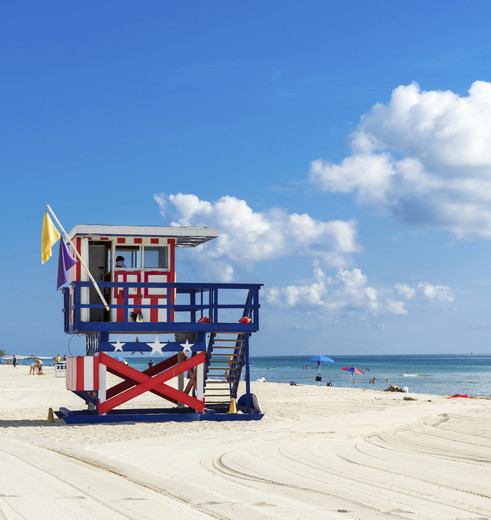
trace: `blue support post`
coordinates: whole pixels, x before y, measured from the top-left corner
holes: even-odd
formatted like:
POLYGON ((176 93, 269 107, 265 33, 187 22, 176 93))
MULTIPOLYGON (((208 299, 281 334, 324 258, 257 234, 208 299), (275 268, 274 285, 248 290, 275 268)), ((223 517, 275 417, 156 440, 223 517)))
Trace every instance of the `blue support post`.
POLYGON ((166 313, 166 318, 167 322, 171 322, 172 320, 172 316, 171 299, 172 301, 171 294, 173 290, 174 289, 167 290, 166 307, 165 305, 166 313))
POLYGON ((249 349, 249 334, 244 334, 245 344, 245 358, 246 372, 245 376, 246 380, 246 407, 247 413, 250 413, 252 403, 252 399, 250 391, 250 372, 249 349))
POLYGON ((69 300, 69 291, 66 287, 62 289, 64 305, 63 311, 64 313, 64 331, 65 333, 69 333, 69 315, 70 311, 69 300))
POLYGON ((128 330, 128 314, 127 310, 129 309, 129 289, 127 288, 124 292, 125 297, 124 300, 125 309, 124 320, 125 329, 128 330))
POLYGON ((75 323, 77 330, 81 321, 81 287, 76 287, 74 293, 74 299, 73 303, 75 306, 75 313, 74 311, 75 323))
MULTIPOLYGON (((194 291, 193 290, 190 294, 190 305, 194 307, 196 305, 196 292, 194 291)), ((191 320, 193 323, 197 321, 196 310, 197 309, 193 308, 191 311, 191 320)))

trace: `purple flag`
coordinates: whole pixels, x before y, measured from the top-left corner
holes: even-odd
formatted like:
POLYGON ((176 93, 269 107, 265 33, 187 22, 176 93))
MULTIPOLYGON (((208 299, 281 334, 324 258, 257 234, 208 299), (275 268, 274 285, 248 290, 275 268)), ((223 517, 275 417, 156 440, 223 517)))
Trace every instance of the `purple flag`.
POLYGON ((66 246, 63 240, 60 240, 59 258, 58 265, 57 291, 63 284, 67 283, 67 278, 66 273, 71 267, 78 262, 72 257, 68 251, 66 246))

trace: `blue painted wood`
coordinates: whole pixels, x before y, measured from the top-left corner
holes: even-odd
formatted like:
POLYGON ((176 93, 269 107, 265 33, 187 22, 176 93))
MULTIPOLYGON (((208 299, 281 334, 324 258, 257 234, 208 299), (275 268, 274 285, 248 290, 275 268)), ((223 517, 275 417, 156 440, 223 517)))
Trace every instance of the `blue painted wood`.
MULTIPOLYGON (((122 349, 125 352, 151 352, 152 348, 147 343, 154 343, 154 338, 147 341, 131 342, 124 342, 122 349)), ((183 351, 183 346, 184 342, 174 342, 162 343, 162 352, 179 352, 183 351)), ((99 352, 114 352, 115 350, 114 344, 117 342, 101 342, 99 345, 99 352)), ((189 342, 192 344, 191 351, 196 352, 206 351, 206 346, 204 341, 196 342, 189 342)))
POLYGON ((91 403, 96 406, 97 406, 97 398, 94 398, 89 392, 83 391, 72 391, 72 392, 85 401, 87 401, 91 403))
POLYGON ((240 413, 234 414, 220 413, 210 410, 204 413, 185 412, 179 411, 180 409, 134 409, 114 410, 102 416, 97 415, 97 411, 71 411, 63 407, 54 413, 67 424, 93 424, 123 422, 167 422, 171 421, 178 422, 205 421, 241 421, 260 420, 265 415, 255 411, 252 413, 240 413))
POLYGON ((248 412, 251 410, 252 406, 252 400, 250 386, 250 363, 249 350, 248 345, 245 351, 245 359, 246 373, 245 378, 246 394, 246 411, 248 412))
POLYGON ((69 332, 69 291, 67 290, 63 290, 63 294, 64 306, 63 310, 64 316, 64 332, 67 333, 69 332))
POLYGON ((169 332, 189 332, 193 331, 200 332, 228 332, 247 333, 258 332, 254 324, 243 324, 231 322, 213 323, 170 322, 134 322, 130 323, 118 322, 80 322, 69 327, 69 334, 93 332, 102 332, 106 331, 113 334, 118 333, 151 334, 169 332))
POLYGON ((165 309, 169 318, 174 311, 174 321, 160 322, 134 322, 128 321, 128 312, 124 313, 126 319, 122 322, 81 322, 81 308, 103 308, 103 304, 81 304, 81 289, 85 287, 91 287, 91 282, 71 282, 70 287, 73 291, 73 306, 70 307, 68 295, 69 288, 64 288, 64 311, 66 316, 70 316, 70 311, 74 311, 74 322, 65 325, 65 331, 71 334, 92 332, 127 333, 149 333, 191 331, 218 332, 240 332, 249 333, 258 331, 259 313, 259 291, 263 284, 236 284, 173 283, 99 282, 99 288, 117 288, 124 289, 124 305, 110 304, 111 309, 132 309, 135 305, 128 302, 129 288, 148 289, 166 289, 168 294, 174 289, 178 295, 189 297, 189 303, 171 305, 170 299, 161 305, 139 304, 137 307, 146 309, 157 308, 165 309), (252 322, 248 324, 220 321, 220 312, 243 308, 244 315, 252 317, 252 322), (223 298, 224 303, 220 303, 219 295, 223 292, 238 291, 247 290, 249 295, 246 304, 239 302, 230 302, 223 298), (197 323, 198 317, 206 316, 211 319, 211 323, 197 323))

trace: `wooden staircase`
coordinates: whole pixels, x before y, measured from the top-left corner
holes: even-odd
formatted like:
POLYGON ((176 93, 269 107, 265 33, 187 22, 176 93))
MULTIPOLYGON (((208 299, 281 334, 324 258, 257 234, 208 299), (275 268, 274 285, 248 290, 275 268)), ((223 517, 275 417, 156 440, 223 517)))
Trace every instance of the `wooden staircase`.
POLYGON ((241 375, 245 359, 245 353, 248 341, 248 334, 242 334, 222 332, 211 334, 208 348, 206 369, 205 376, 205 402, 207 408, 217 409, 228 408, 231 398, 236 398, 241 375))
MULTIPOLYGON (((228 411, 231 399, 236 398, 242 370, 248 358, 249 341, 250 333, 224 332, 210 333, 205 371, 204 395, 206 407, 222 411, 228 411)), ((251 318, 252 310, 253 292, 249 291, 246 300, 242 317, 251 318)), ((247 382, 247 393, 249 389, 247 382)))

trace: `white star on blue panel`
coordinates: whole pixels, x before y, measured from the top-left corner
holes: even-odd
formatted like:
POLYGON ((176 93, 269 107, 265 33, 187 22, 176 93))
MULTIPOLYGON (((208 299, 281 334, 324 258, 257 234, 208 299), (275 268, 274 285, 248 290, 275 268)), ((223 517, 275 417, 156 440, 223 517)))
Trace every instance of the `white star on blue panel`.
POLYGON ((191 347, 195 344, 190 344, 188 340, 186 340, 185 344, 181 344, 181 345, 183 348, 182 352, 187 353, 191 353, 191 347))
POLYGON ((151 354, 158 354, 162 355, 162 347, 166 344, 161 344, 158 337, 156 337, 155 342, 151 343, 148 343, 146 344, 152 348, 151 354))
POLYGON ((119 337, 116 343, 112 343, 110 344, 114 346, 114 352, 121 351, 122 353, 123 349, 123 346, 126 344, 120 342, 119 337))

